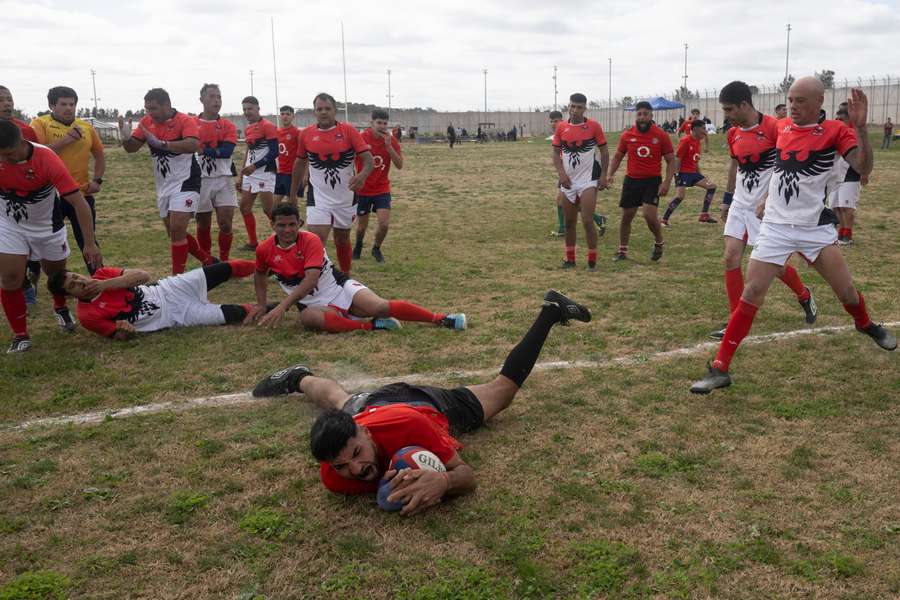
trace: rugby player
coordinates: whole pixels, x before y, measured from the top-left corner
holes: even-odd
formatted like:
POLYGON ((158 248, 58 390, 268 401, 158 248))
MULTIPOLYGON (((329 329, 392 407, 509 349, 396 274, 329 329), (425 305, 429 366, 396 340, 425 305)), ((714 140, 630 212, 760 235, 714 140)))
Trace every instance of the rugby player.
POLYGON ((636 117, 635 125, 622 133, 616 152, 612 159, 607 179, 607 185, 611 185, 613 177, 624 158, 628 156, 626 176, 623 182, 621 197, 619 205, 623 211, 619 232, 620 244, 613 261, 626 260, 632 220, 642 205, 644 218, 655 239, 655 246, 650 258, 657 262, 663 255, 663 236, 657 213, 659 198, 667 194, 675 171, 674 151, 668 134, 653 123, 653 111, 649 102, 641 101, 635 104, 636 117), (665 179, 661 175, 661 165, 663 158, 667 165, 665 179))
MULTIPOLYGON (((353 254, 353 259, 360 259, 362 247, 369 220, 369 214, 374 211, 377 218, 377 228, 371 253, 377 262, 384 263, 384 258, 381 247, 388 232, 392 197, 391 193, 390 170, 392 165, 399 170, 403 168, 403 158, 399 142, 391 134, 388 128, 388 112, 382 109, 377 109, 372 112, 371 126, 361 133, 363 141, 369 145, 373 161, 373 170, 357 194, 356 214, 357 218, 356 239, 353 254)), ((356 159, 356 167, 359 172, 363 169, 363 159, 358 155, 356 159)))
POLYGON ((131 120, 126 124, 124 117, 119 117, 119 125, 123 148, 129 153, 137 152, 146 143, 149 149, 153 162, 159 213, 170 239, 171 247, 172 273, 177 274, 184 272, 189 252, 203 264, 210 264, 213 258, 201 248, 194 237, 187 233, 188 225, 197 208, 201 184, 200 166, 195 153, 200 150, 198 126, 195 119, 172 108, 169 94, 163 88, 153 88, 144 95, 145 116, 141 118, 137 128, 132 129, 131 120))
MULTIPOLYGON (((728 132, 727 137, 731 158, 726 189, 723 199, 723 213, 726 217, 724 235, 724 278, 730 314, 738 307, 744 287, 744 277, 740 266, 745 247, 757 245, 761 217, 775 165, 775 147, 778 130, 777 119, 759 112, 753 105, 751 91, 746 83, 735 81, 725 86, 718 97, 724 113, 735 125, 728 132)), ((775 275, 794 292, 805 314, 806 323, 813 324, 817 317, 817 307, 810 290, 804 284, 795 268, 785 262, 784 269, 775 275)), ((725 332, 725 326, 709 335, 715 339, 721 339, 725 332)))
POLYGON ((233 219, 235 209, 238 205, 232 180, 237 174, 232 158, 237 142, 237 128, 231 121, 220 116, 222 100, 219 85, 205 82, 200 91, 200 101, 204 110, 195 118, 198 129, 200 148, 197 154, 201 173, 201 186, 196 215, 198 244, 207 254, 211 254, 212 245, 211 232, 213 211, 215 211, 218 228, 218 247, 220 260, 225 261, 229 260, 233 239, 233 219))
POLYGON ((691 386, 691 393, 704 393, 732 384, 729 369, 732 358, 742 340, 750 331, 754 317, 772 281, 781 270, 792 253, 800 252, 830 285, 847 312, 852 316, 857 330, 871 337, 884 350, 896 350, 896 338, 887 329, 871 320, 863 296, 853 284, 847 263, 836 244, 835 217, 824 205, 825 190, 837 155, 841 155, 860 175, 869 175, 873 166, 873 152, 866 129, 868 102, 862 90, 852 89, 848 107, 849 120, 853 129, 836 120, 817 121, 824 98, 824 86, 816 77, 803 77, 794 82, 789 91, 790 118, 778 122, 774 171, 771 178, 760 231, 750 259, 746 284, 737 308, 732 314, 714 361, 709 365, 706 377, 691 386))
POLYGON ((785 119, 788 115, 787 106, 784 104, 779 104, 774 107, 774 118, 777 120, 785 119))
MULTIPOLYGON (((11 92, 7 87, 0 85, 0 120, 6 120, 12 122, 20 129, 23 140, 39 143, 34 129, 27 123, 15 118, 15 104, 11 92)), ((34 261, 28 260, 27 275, 23 282, 23 289, 25 296, 27 305, 32 305, 36 303, 36 288, 40 275, 40 261, 34 261)))
MULTIPOLYGON (((297 153, 300 131, 293 123, 295 113, 294 108, 287 104, 279 108, 278 148, 277 170, 274 197, 275 205, 280 204, 284 198, 290 195, 291 174, 297 153)), ((303 198, 303 189, 299 189, 299 196, 303 198)))
POLYGON ((207 292, 229 279, 249 276, 256 268, 252 260, 233 260, 220 262, 151 283, 149 274, 143 270, 108 267, 100 268, 90 277, 63 270, 58 271, 48 278, 48 286, 54 293, 70 295, 78 299, 76 314, 85 328, 101 336, 117 340, 128 340, 136 334, 171 328, 211 325, 240 324, 245 320, 251 305, 213 304, 208 301, 207 292))
POLYGON ((693 108, 688 118, 684 120, 680 127, 678 132, 679 138, 686 137, 691 137, 695 123, 699 123, 703 124, 702 137, 704 144, 704 151, 708 152, 708 137, 705 125, 705 120, 701 118, 701 114, 699 108, 693 108))
POLYGON ((300 320, 305 328, 335 333, 359 330, 387 330, 400 328, 400 321, 418 321, 458 330, 466 329, 466 316, 461 313, 450 314, 434 313, 412 303, 400 300, 384 300, 366 287, 333 267, 318 236, 299 229, 302 224, 297 208, 289 203, 281 203, 272 213, 274 234, 257 248, 255 284, 257 304, 247 317, 247 324, 258 321, 261 326, 275 326, 292 306, 297 305, 300 312, 300 320), (276 306, 267 305, 267 283, 269 274, 273 274, 287 296, 276 306))
MULTIPOLYGON (((856 210, 862 186, 868 184, 868 177, 859 175, 842 157, 838 157, 834 173, 835 181, 829 186, 828 205, 835 213, 839 222, 838 237, 837 245, 844 246, 852 244, 853 228, 856 210)), ((842 104, 836 114, 836 118, 850 127, 849 116, 846 105, 842 104)))
POLYGON ((587 271, 596 270, 598 233, 593 220, 597 199, 597 192, 607 188, 605 176, 609 166, 609 157, 605 135, 599 123, 584 116, 588 101, 584 94, 575 93, 570 96, 568 120, 558 124, 553 135, 552 159, 559 178, 559 190, 565 198, 563 205, 565 228, 565 255, 561 268, 574 268, 576 264, 577 219, 580 212, 585 233, 587 248, 587 271), (594 168, 595 156, 599 150, 601 166, 599 175, 594 168))
MULTIPOLYGON (((27 309, 22 285, 28 259, 39 260, 48 276, 65 268, 69 250, 65 225, 55 207, 61 200, 74 206, 84 242, 83 254, 86 264, 95 268, 102 264, 101 253, 94 239, 90 208, 84 198, 78 185, 69 173, 61 159, 50 149, 23 139, 21 130, 12 120, 2 119, 0 123, 0 199, 3 209, 0 213, 0 302, 13 333, 13 338, 7 353, 27 352, 32 346, 27 327, 27 309)), ((65 303, 65 296, 54 294, 54 308, 61 326, 66 330, 74 329, 74 324, 65 303), (62 319, 59 314, 64 311, 68 318, 62 319)))
POLYGON ((690 135, 685 136, 680 140, 675 153, 676 174, 675 179, 676 191, 675 196, 668 206, 660 223, 665 227, 669 227, 669 219, 685 197, 687 188, 697 186, 706 191, 701 212, 698 220, 702 223, 715 224, 717 220, 710 218, 709 211, 716 189, 715 184, 703 175, 699 170, 699 163, 701 155, 701 145, 700 141, 705 135, 705 123, 701 120, 694 120, 691 125, 690 135))
POLYGON ((395 382, 371 392, 349 394, 334 380, 316 376, 306 366, 298 365, 276 372, 262 380, 253 391, 254 396, 271 396, 298 393, 324 410, 311 427, 310 446, 313 456, 320 461, 320 478, 327 489, 335 493, 355 494, 376 492, 382 478, 391 480, 390 501, 404 503, 402 514, 411 515, 438 504, 443 497, 464 494, 476 488, 475 471, 458 455, 462 445, 455 437, 475 430, 509 406, 531 372, 553 325, 575 321, 590 322, 590 310, 551 289, 544 297, 544 303, 533 325, 508 355, 497 377, 487 383, 448 389, 395 382), (436 454, 446 467, 446 473, 426 470, 387 471, 392 456, 400 449, 411 445, 420 446, 436 454))
POLYGON ((336 103, 333 97, 326 93, 320 93, 313 100, 316 124, 305 128, 301 133, 297 156, 292 174, 290 203, 297 204, 297 191, 301 184, 309 183, 307 194, 307 219, 309 231, 319 236, 324 245, 327 241, 330 231, 334 228, 334 241, 340 270, 349 275, 351 269, 353 249, 350 240, 350 229, 355 213, 355 193, 360 189, 375 166, 370 149, 357 130, 351 124, 336 121, 336 103), (363 168, 355 170, 355 160, 358 154, 363 168))
MULTIPOLYGON (((96 212, 94 195, 100 191, 105 171, 105 158, 103 145, 94 127, 89 123, 76 117, 78 98, 77 93, 70 87, 58 86, 50 89, 47 96, 50 113, 34 119, 31 124, 39 142, 57 153, 76 182, 90 208, 96 243, 96 212), (93 158, 93 178, 89 172, 89 165, 93 158)), ((61 203, 62 215, 70 221, 76 241, 80 250, 84 249, 84 241, 74 208, 70 203, 61 203)), ((92 267, 86 264, 90 273, 92 267)))
POLYGON ((257 246, 256 221, 253 212, 253 205, 258 195, 266 217, 271 218, 271 213, 274 202, 274 192, 276 180, 278 149, 278 136, 277 127, 261 116, 259 102, 254 96, 247 96, 242 101, 243 112, 248 124, 244 133, 247 149, 245 165, 235 186, 241 193, 240 208, 248 235, 248 243, 241 249, 248 250, 255 250, 257 246))

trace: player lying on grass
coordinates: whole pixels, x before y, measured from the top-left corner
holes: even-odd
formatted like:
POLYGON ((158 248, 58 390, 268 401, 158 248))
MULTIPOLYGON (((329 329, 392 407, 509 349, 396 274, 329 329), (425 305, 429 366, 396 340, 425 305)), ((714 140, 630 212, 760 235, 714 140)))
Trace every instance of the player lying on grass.
POLYGON ((308 329, 337 333, 358 330, 392 330, 400 327, 400 321, 420 321, 457 330, 466 329, 466 317, 463 313, 445 314, 432 312, 412 303, 401 300, 384 300, 358 281, 352 279, 333 267, 325 252, 323 243, 317 235, 299 229, 302 224, 297 207, 289 203, 282 203, 272 211, 274 234, 257 248, 255 284, 257 304, 247 317, 246 323, 257 322, 265 326, 275 326, 294 304, 300 309, 300 322, 308 329), (274 275, 287 296, 275 306, 267 305, 268 274, 274 275))
POLYGON ((91 278, 69 271, 59 271, 50 276, 47 284, 52 293, 67 294, 78 299, 77 314, 84 327, 102 336, 120 340, 130 339, 136 332, 150 332, 168 328, 243 323, 252 305, 214 304, 208 301, 207 292, 229 279, 249 276, 255 270, 254 262, 246 260, 232 260, 207 266, 151 283, 149 274, 143 270, 106 267, 98 269, 91 278))
POLYGON ((254 396, 273 396, 298 392, 324 410, 312 426, 310 440, 312 454, 319 461, 321 481, 332 492, 350 494, 375 492, 382 478, 391 480, 392 491, 388 501, 404 503, 403 514, 414 514, 439 503, 444 496, 466 494, 476 487, 475 473, 460 457, 457 451, 463 446, 453 436, 477 430, 486 421, 508 407, 530 373, 553 326, 573 320, 588 322, 592 319, 589 309, 550 289, 534 324, 508 355, 497 377, 487 383, 450 389, 394 383, 370 392, 349 394, 334 380, 315 376, 306 366, 298 365, 276 372, 262 380, 253 391, 254 396), (393 453, 407 446, 420 446, 434 453, 446 465, 447 473, 423 470, 387 471, 393 453))

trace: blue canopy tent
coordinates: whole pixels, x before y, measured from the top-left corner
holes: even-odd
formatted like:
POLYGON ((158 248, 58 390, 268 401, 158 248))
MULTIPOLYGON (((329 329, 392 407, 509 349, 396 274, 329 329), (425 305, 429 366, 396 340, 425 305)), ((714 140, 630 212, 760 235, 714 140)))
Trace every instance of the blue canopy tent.
MULTIPOLYGON (((676 101, 671 101, 663 97, 656 97, 647 99, 654 111, 659 110, 666 110, 681 109, 685 108, 685 105, 676 101)), ((634 105, 625 108, 626 111, 635 111, 634 105)))

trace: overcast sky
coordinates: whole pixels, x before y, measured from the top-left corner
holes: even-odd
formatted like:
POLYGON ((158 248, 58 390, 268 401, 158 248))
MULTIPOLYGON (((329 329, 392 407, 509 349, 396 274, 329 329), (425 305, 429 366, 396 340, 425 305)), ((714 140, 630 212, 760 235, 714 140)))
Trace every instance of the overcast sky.
POLYGON ((900 16, 897 1, 767 0, 736 2, 665 1, 560 3, 543 0, 495 1, 491 0, 344 2, 334 11, 321 2, 220 0, 143 0, 112 3, 107 0, 0 0, 5 51, 0 59, 0 83, 11 89, 18 107, 31 114, 46 107, 46 90, 55 84, 74 86, 84 107, 92 104, 90 69, 95 69, 100 106, 124 110, 140 108, 145 90, 158 86, 168 89, 177 109, 199 111, 198 91, 204 81, 221 84, 225 112, 239 112, 241 97, 250 93, 249 69, 255 71, 255 92, 266 110, 275 110, 270 20, 274 16, 280 102, 309 107, 315 92, 326 91, 343 100, 340 23, 343 19, 346 39, 348 96, 351 101, 387 105, 387 68, 392 70, 393 107, 428 106, 443 110, 477 110, 483 106, 483 69, 488 69, 488 108, 526 108, 553 103, 552 68, 558 64, 560 103, 573 91, 583 91, 591 100, 608 98, 608 57, 613 57, 612 97, 669 94, 680 85, 684 67, 684 43, 688 44, 688 86, 692 89, 717 88, 735 78, 758 84, 778 82, 784 75, 786 23, 792 23, 790 71, 796 76, 832 68, 838 77, 900 75, 900 16))

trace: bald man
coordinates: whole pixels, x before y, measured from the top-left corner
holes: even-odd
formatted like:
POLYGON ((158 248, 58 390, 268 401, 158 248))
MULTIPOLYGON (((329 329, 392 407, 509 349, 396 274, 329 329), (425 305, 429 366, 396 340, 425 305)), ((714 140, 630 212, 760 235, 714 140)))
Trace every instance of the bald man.
POLYGON ((770 285, 794 252, 801 254, 830 285, 847 312, 853 317, 856 329, 872 338, 884 350, 896 350, 897 342, 893 334, 870 319, 863 296, 854 286, 848 266, 836 244, 835 216, 824 204, 826 187, 839 154, 861 176, 867 176, 873 169, 873 153, 866 130, 868 102, 862 90, 852 89, 848 104, 849 127, 839 120, 818 120, 824 100, 824 87, 816 77, 804 77, 794 82, 788 93, 790 118, 778 123, 775 163, 757 242, 750 258, 745 287, 737 308, 732 313, 715 360, 709 365, 706 377, 694 383, 690 392, 704 394, 731 384, 729 369, 731 360, 743 338, 749 333, 755 315, 770 285))

